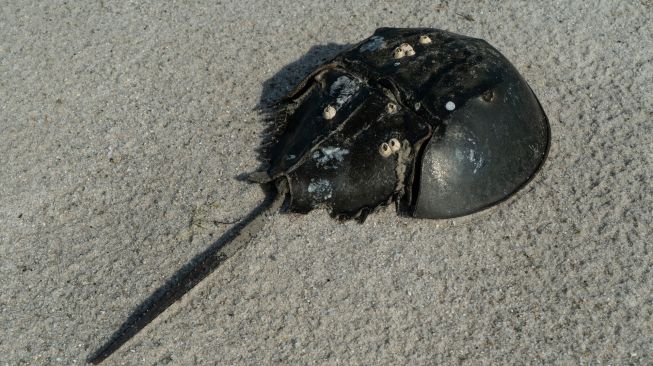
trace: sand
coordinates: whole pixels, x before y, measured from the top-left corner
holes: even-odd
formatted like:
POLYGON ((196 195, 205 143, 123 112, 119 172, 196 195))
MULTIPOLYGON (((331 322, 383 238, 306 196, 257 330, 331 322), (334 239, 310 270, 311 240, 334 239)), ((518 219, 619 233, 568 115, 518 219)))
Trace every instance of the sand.
POLYGON ((146 297, 265 198, 261 188, 237 178, 258 168, 256 149, 266 125, 255 107, 279 98, 314 67, 337 53, 343 46, 364 39, 380 26, 435 27, 488 40, 514 63, 538 96, 550 120, 553 138, 549 159, 538 177, 513 200, 470 218, 436 221, 397 217, 392 207, 370 216, 365 224, 334 222, 323 210, 304 215, 274 215, 264 221, 260 235, 107 361, 108 365, 412 364, 649 364, 653 362, 652 190, 653 152, 653 29, 651 1, 491 2, 462 1, 356 2, 235 1, 159 2, 72 2, 24 0, 3 4, 0 16, 0 365, 82 364, 146 297))

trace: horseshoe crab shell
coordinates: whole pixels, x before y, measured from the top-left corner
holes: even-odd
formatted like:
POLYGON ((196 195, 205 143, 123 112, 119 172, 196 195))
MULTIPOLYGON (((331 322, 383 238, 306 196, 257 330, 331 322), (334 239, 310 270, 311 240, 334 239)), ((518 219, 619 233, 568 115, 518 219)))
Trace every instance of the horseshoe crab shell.
POLYGON ((269 164, 266 170, 252 175, 253 182, 285 182, 289 187, 291 211, 305 213, 315 208, 326 208, 337 219, 363 219, 378 207, 395 202, 401 214, 422 218, 449 218, 469 214, 491 206, 509 197, 531 180, 543 163, 549 148, 550 132, 547 117, 530 87, 506 58, 485 41, 435 29, 412 29, 380 28, 369 38, 343 52, 308 76, 276 106, 274 111, 277 134, 267 153, 269 164), (399 142, 399 147, 386 155, 384 148, 391 140, 399 142))

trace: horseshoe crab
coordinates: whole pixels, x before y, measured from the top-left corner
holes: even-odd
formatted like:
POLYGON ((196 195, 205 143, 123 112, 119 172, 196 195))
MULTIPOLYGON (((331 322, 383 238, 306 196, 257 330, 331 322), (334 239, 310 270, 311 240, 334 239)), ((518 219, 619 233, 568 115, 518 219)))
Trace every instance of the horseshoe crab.
POLYGON ((105 346, 100 349, 88 360, 93 363, 101 362, 251 239, 252 231, 262 215, 278 210, 286 198, 289 212, 306 213, 316 208, 324 208, 339 220, 355 219, 361 222, 377 208, 395 203, 399 214, 419 218, 443 219, 467 215, 494 205, 509 197, 530 181, 542 165, 548 152, 550 137, 548 120, 534 93, 508 60, 485 41, 435 29, 422 28, 416 29, 380 28, 370 37, 344 51, 309 75, 270 110, 273 122, 269 142, 262 151, 267 163, 265 168, 249 175, 249 180, 270 187, 273 191, 272 197, 194 260, 132 315, 105 346))

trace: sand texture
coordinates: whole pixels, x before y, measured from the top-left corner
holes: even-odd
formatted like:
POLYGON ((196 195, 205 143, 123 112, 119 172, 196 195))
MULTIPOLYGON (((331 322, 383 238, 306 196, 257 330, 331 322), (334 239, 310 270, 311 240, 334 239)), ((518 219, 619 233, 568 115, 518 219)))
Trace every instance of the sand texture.
POLYGON ((0 6, 0 365, 79 365, 116 330, 136 306, 264 199, 262 188, 237 178, 259 167, 256 151, 266 125, 255 107, 278 99, 317 65, 381 27, 435 27, 488 40, 513 63, 533 88, 550 120, 553 141, 549 158, 541 173, 516 198, 471 218, 437 221, 397 217, 393 207, 371 215, 364 224, 336 222, 320 209, 307 215, 277 214, 264 221, 259 236, 109 359, 106 365, 226 365, 313 364, 335 365, 528 364, 653 364, 653 132, 653 3, 649 1, 441 1, 195 1, 183 2, 117 1, 81 2, 12 0, 0 6))

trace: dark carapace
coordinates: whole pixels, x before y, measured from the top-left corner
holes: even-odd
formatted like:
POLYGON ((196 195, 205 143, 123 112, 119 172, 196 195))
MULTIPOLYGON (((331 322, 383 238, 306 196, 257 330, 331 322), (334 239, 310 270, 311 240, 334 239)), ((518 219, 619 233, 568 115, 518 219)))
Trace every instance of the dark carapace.
POLYGON ((401 214, 423 218, 449 218, 469 214, 493 205, 507 198, 531 179, 542 164, 548 151, 550 136, 547 118, 531 89, 507 59, 485 41, 435 29, 408 29, 380 28, 374 35, 345 51, 313 72, 276 106, 273 112, 277 133, 267 152, 268 168, 251 176, 254 181, 288 184, 291 211, 303 213, 319 207, 327 208, 334 217, 342 219, 356 218, 362 221, 368 213, 380 206, 395 202, 401 214))

